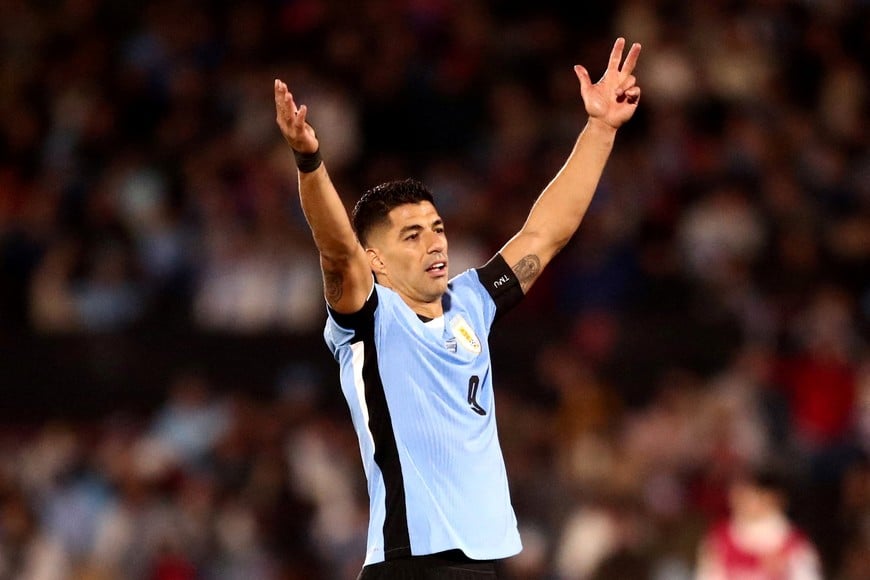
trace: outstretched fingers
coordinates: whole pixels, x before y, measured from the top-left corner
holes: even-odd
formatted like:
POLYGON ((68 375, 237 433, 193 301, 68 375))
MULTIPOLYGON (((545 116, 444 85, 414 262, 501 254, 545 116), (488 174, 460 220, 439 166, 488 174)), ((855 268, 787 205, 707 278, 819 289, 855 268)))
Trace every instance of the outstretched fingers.
POLYGON ((278 79, 275 79, 274 88, 276 107, 280 110, 285 108, 286 99, 288 94, 288 90, 287 85, 278 79))
POLYGON ((314 131, 307 122, 308 109, 306 105, 298 106, 285 83, 279 79, 275 79, 274 86, 276 109, 276 121, 286 141, 295 152, 312 153, 318 150, 319 145, 314 131))
POLYGON ((288 109, 287 98, 289 93, 285 84, 276 78, 274 88, 275 104, 279 122, 283 120, 287 121, 288 115, 287 113, 288 109))
POLYGON ((295 102, 286 84, 278 79, 275 79, 275 96, 276 108, 279 114, 290 123, 298 110, 295 102))
POLYGON ((633 43, 620 70, 623 75, 631 75, 636 65, 642 46, 638 43, 633 43))
POLYGON ((622 56, 625 44, 625 40, 623 37, 619 37, 615 42, 611 52, 609 62, 607 68, 607 72, 612 72, 617 73, 620 69, 620 65, 622 60, 622 56))

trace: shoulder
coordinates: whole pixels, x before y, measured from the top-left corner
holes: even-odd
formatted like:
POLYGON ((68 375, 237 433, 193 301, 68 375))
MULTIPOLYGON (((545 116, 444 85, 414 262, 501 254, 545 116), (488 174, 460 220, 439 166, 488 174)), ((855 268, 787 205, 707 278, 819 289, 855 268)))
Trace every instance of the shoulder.
POLYGON ((461 304, 469 307, 476 304, 475 309, 491 303, 490 296, 482 282, 476 269, 469 269, 451 279, 448 285, 446 294, 443 300, 445 305, 445 309, 449 309, 458 304, 461 304))
MULTIPOLYGON (((372 287, 370 293, 361 309, 356 312, 350 313, 341 313, 334 310, 331 306, 327 305, 328 320, 327 325, 332 324, 342 329, 349 330, 357 330, 371 326, 373 322, 376 311, 381 308, 381 303, 385 301, 380 291, 381 287, 376 283, 372 287)), ((385 302, 389 302, 388 296, 385 302)))
POLYGON ((476 289, 481 286, 480 280, 476 269, 468 269, 450 279, 448 286, 448 292, 455 292, 458 290, 469 289, 476 289))

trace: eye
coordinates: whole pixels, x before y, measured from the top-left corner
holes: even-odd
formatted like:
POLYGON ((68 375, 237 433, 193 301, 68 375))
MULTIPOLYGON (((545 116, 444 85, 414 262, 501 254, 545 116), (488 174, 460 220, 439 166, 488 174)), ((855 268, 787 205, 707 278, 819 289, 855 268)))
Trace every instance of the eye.
POLYGON ((434 228, 435 233, 441 234, 445 232, 445 228, 442 226, 438 226, 434 228))
POLYGON ((414 233, 409 235, 405 238, 405 241, 412 241, 416 240, 419 236, 419 234, 418 233, 414 233))

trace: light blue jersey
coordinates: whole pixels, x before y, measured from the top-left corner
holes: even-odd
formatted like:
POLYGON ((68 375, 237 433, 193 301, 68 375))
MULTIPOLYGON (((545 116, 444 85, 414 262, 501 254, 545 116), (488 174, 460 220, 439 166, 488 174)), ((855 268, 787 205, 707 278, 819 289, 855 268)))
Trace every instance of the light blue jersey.
POLYGON ((330 310, 324 334, 327 344, 340 364, 341 384, 356 429, 368 485, 370 512, 366 565, 402 557, 459 549, 472 559, 497 559, 513 555, 522 550, 515 515, 511 504, 505 467, 497 436, 488 335, 495 318, 517 302, 523 293, 506 262, 498 255, 483 268, 467 271, 452 279, 443 298, 443 318, 425 323, 391 290, 377 284, 362 311, 346 316, 330 310))

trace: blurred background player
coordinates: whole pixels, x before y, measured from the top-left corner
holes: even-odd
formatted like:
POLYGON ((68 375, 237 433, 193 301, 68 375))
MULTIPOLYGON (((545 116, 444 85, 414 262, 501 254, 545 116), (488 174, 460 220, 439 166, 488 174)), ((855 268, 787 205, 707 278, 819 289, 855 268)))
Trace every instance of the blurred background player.
POLYGON ((703 542, 700 549, 696 580, 818 580, 822 578, 819 559, 815 548, 807 536, 790 521, 786 513, 787 497, 787 485, 782 476, 770 469, 758 468, 738 477, 731 486, 729 496, 731 512, 729 519, 712 528, 703 542))

